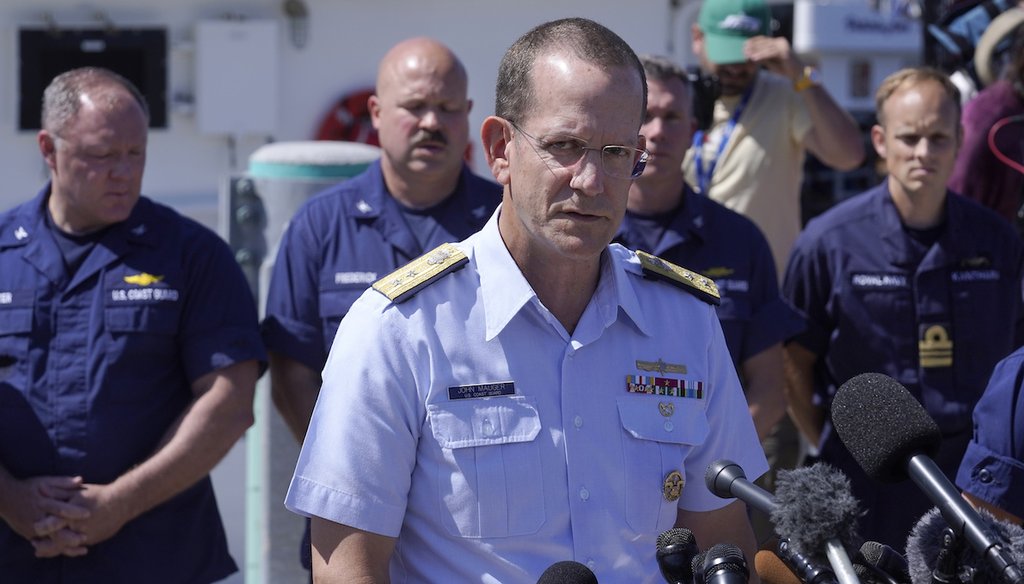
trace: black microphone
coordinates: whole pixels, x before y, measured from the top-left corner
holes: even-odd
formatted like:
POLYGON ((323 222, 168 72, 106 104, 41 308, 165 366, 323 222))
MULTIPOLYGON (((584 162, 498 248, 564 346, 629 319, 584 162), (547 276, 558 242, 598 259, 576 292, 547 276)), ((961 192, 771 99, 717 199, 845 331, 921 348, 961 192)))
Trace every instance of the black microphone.
POLYGON ((578 562, 566 560, 557 562, 548 567, 541 575, 536 584, 598 584, 598 580, 592 571, 586 566, 578 562))
POLYGON ((704 563, 707 551, 702 551, 693 557, 691 564, 691 570, 693 578, 693 584, 704 584, 704 563))
POLYGON ((723 543, 719 543, 711 547, 706 553, 703 566, 704 584, 747 584, 749 577, 749 571, 745 557, 741 549, 735 545, 723 543))
MULTIPOLYGON (((972 582, 976 584, 996 583, 1001 581, 1003 572, 995 569, 973 547, 966 545, 951 529, 937 508, 932 508, 916 523, 907 541, 906 556, 912 584, 935 584, 939 582, 950 584, 964 584, 972 582)), ((1018 564, 1024 561, 1024 527, 997 519, 984 509, 978 509, 977 513, 983 523, 1005 546, 1011 556, 1018 564)))
POLYGON ((708 489, 717 496, 724 498, 738 498, 760 511, 769 515, 779 537, 789 542, 778 550, 778 554, 804 582, 824 582, 835 576, 844 584, 854 582, 856 578, 846 548, 855 549, 860 542, 853 529, 860 513, 858 503, 850 492, 848 480, 840 471, 823 464, 780 472, 777 478, 778 488, 774 496, 747 480, 741 467, 732 461, 720 460, 709 465, 704 478, 708 489), (834 570, 825 572, 816 562, 827 561, 834 570))
POLYGON ((657 547, 656 556, 658 565, 663 577, 668 584, 691 584, 693 580, 692 561, 699 551, 695 536, 690 530, 683 528, 672 528, 660 534, 657 539, 657 547))
POLYGON ((888 545, 873 541, 865 541, 859 551, 852 559, 854 566, 854 570, 862 584, 910 584, 910 578, 906 559, 898 552, 888 545))
POLYGON ((1024 575, 1011 556, 986 527, 975 510, 965 501, 932 459, 941 442, 941 434, 936 423, 904 386, 884 374, 867 373, 853 377, 838 389, 831 406, 832 423, 840 438, 853 457, 869 476, 883 482, 897 482, 910 477, 933 503, 937 505, 943 517, 958 537, 965 537, 970 546, 977 551, 1007 583, 1024 584, 1024 575))
POLYGON ((815 561, 794 550, 789 540, 781 537, 776 546, 776 554, 800 581, 806 584, 836 584, 837 580, 834 572, 829 568, 822 565, 819 561, 815 561))

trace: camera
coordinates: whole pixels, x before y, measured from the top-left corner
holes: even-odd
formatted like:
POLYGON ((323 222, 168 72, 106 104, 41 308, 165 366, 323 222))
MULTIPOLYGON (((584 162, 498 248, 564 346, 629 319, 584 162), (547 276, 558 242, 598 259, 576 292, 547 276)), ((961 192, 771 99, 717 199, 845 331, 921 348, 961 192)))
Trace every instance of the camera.
POLYGON ((718 78, 712 75, 706 75, 699 67, 693 66, 687 69, 687 76, 690 83, 692 98, 692 107, 693 115, 697 122, 697 130, 707 130, 712 126, 715 102, 720 95, 721 90, 718 78))

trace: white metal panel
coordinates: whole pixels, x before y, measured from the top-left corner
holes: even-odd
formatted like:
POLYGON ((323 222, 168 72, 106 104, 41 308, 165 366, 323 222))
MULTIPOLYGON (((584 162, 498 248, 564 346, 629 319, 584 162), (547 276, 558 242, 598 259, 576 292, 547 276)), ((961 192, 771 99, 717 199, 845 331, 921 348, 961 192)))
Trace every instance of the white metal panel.
POLYGON ((195 36, 196 50, 196 111, 199 130, 203 133, 237 136, 246 135, 274 135, 278 127, 279 93, 279 62, 280 40, 277 20, 205 20, 197 23, 195 36))

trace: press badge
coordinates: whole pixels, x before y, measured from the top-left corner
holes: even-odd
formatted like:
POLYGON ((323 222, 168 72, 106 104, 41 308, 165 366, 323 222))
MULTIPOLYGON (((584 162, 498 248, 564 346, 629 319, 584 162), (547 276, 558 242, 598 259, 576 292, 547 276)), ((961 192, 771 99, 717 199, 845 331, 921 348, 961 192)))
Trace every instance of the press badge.
POLYGON ((490 383, 453 386, 448 386, 448 394, 449 400, 457 400, 483 398, 515 395, 515 385, 511 380, 506 382, 494 382, 490 383))

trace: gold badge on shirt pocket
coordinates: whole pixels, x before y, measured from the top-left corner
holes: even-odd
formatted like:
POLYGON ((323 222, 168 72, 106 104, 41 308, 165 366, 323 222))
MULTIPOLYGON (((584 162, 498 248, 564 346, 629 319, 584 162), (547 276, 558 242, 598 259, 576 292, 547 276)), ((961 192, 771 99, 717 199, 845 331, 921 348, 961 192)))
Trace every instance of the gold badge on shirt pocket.
POLYGON ((679 471, 673 469, 665 478, 663 484, 663 495, 666 501, 672 502, 677 501, 680 497, 685 484, 685 480, 679 471))

